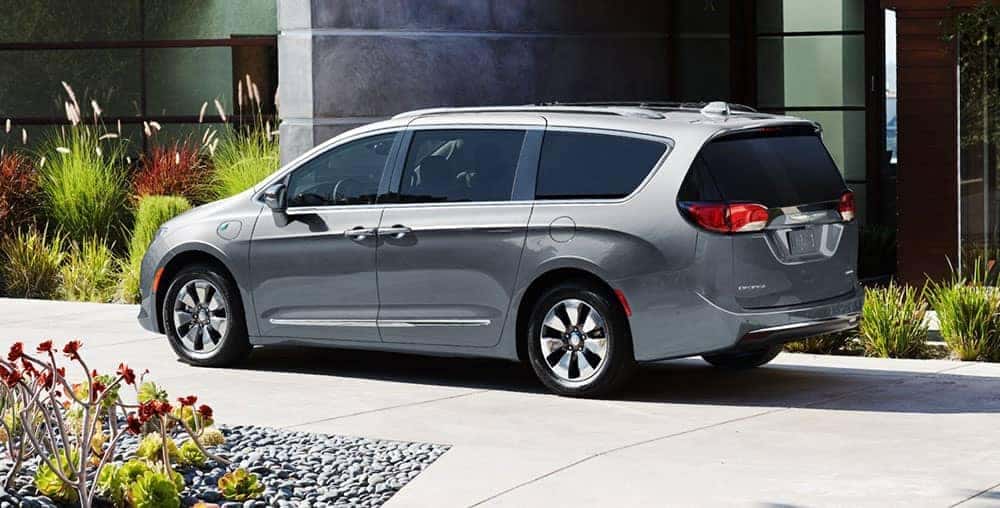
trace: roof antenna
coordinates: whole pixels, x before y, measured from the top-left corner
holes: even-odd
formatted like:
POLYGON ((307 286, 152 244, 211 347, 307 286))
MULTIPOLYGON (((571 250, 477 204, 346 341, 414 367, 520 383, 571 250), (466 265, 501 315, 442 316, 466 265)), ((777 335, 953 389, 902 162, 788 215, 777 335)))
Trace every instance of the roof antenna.
POLYGON ((713 101, 704 106, 700 111, 703 115, 710 116, 723 116, 727 118, 730 116, 730 107, 727 102, 719 101, 713 101))

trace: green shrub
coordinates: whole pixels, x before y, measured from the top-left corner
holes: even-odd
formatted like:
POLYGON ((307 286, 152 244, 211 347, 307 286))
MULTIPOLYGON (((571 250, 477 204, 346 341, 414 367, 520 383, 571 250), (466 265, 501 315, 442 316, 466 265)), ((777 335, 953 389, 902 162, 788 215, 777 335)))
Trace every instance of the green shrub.
POLYGON ((232 131, 220 141, 212 156, 215 171, 212 183, 212 193, 216 199, 222 199, 239 193, 252 187, 271 174, 279 168, 279 155, 277 139, 263 126, 258 125, 242 132, 232 131))
POLYGON ((926 304, 920 300, 915 289, 909 286, 900 286, 892 282, 885 288, 871 288, 866 290, 859 330, 862 343, 866 355, 887 358, 919 358, 925 356, 927 328, 923 321, 926 313, 926 304))
POLYGON ((126 169, 121 163, 122 145, 116 140, 100 140, 98 129, 80 126, 67 129, 46 143, 43 153, 48 162, 40 169, 41 176, 39 184, 46 214, 59 229, 71 239, 78 242, 94 237, 105 238, 112 241, 121 239, 123 224, 128 219, 126 169))
POLYGON ((264 487, 259 481, 258 476, 242 468, 224 474, 218 481, 218 487, 220 492, 225 499, 235 501, 244 501, 254 499, 263 495, 264 487))
POLYGON ((785 344, 784 350, 791 352, 817 354, 833 354, 847 352, 850 339, 858 333, 855 329, 849 331, 832 333, 808 338, 803 340, 785 344))
POLYGON ((7 296, 26 298, 51 298, 57 294, 60 281, 60 268, 65 256, 62 251, 63 237, 57 233, 50 236, 45 230, 40 231, 33 228, 0 240, 3 261, 0 265, 0 277, 5 282, 7 296))
POLYGON ((963 361, 993 359, 997 356, 998 335, 1000 331, 1000 296, 995 288, 952 283, 930 286, 928 292, 930 301, 937 313, 941 334, 953 354, 963 361))
POLYGON ((115 259, 111 248, 104 242, 97 239, 89 239, 82 242, 73 244, 60 271, 61 275, 59 294, 62 299, 73 301, 101 302, 105 303, 113 300, 117 289, 118 281, 115 259))
POLYGON ((129 246, 127 260, 121 267, 121 299, 128 303, 137 303, 140 297, 139 290, 139 279, 142 259, 160 227, 168 220, 190 209, 191 205, 185 198, 172 196, 146 196, 140 199, 136 213, 134 228, 129 246))

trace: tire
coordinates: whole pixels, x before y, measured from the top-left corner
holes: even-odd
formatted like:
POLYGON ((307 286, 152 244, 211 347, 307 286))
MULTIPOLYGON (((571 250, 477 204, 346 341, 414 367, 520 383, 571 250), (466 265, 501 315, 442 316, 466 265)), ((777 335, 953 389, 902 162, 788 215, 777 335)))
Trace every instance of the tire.
POLYGON ((611 395, 622 389, 635 368, 631 337, 624 314, 614 296, 601 288, 581 282, 567 282, 548 289, 534 303, 527 329, 522 331, 525 337, 531 366, 539 380, 551 391, 562 396, 595 398, 611 395), (575 313, 577 323, 570 317, 575 313))
POLYGON ((714 366, 722 368, 735 369, 746 369, 758 367, 767 364, 780 354, 782 350, 782 344, 767 347, 757 350, 711 354, 703 355, 703 359, 714 366))
POLYGON ((162 312, 164 328, 170 345, 181 360, 192 365, 218 367, 234 365, 244 360, 252 349, 248 339, 245 316, 239 293, 233 282, 217 268, 208 264, 194 264, 182 268, 171 280, 163 302, 162 312), (175 309, 180 312, 175 316, 175 309))

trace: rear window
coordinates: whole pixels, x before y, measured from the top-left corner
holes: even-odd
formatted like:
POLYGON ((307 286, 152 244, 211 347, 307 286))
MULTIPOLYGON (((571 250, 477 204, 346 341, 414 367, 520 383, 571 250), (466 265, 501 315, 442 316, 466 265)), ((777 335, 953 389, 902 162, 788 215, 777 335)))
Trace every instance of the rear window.
POLYGON ((709 142, 702 149, 686 178, 679 195, 680 201, 712 201, 723 200, 732 202, 745 201, 759 203, 769 207, 782 207, 838 200, 846 188, 841 175, 818 135, 795 133, 782 133, 775 135, 742 135, 722 138, 709 142))
POLYGON ((660 142, 623 136, 600 134, 550 131, 545 134, 542 146, 536 189, 536 199, 577 199, 622 198, 634 191, 650 172, 666 150, 666 145, 660 142))

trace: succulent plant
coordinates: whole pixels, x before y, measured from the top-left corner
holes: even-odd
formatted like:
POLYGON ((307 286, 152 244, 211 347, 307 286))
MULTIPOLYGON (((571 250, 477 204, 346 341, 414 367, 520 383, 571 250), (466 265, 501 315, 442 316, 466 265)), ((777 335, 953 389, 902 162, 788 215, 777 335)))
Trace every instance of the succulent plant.
POLYGON ((179 448, 180 463, 186 465, 196 467, 200 467, 204 465, 207 459, 205 455, 194 441, 190 440, 186 440, 179 448))
POLYGON ((156 384, 151 381, 146 381, 141 383, 138 389, 138 394, 137 396, 138 402, 143 403, 155 400, 166 401, 168 397, 167 392, 158 387, 156 384))
POLYGON ((218 446, 225 443, 225 437, 221 431, 214 427, 207 427, 203 429, 198 437, 200 443, 204 446, 218 446))
MULTIPOLYGON (((35 472, 35 485, 38 492, 56 501, 71 504, 76 503, 78 496, 75 486, 64 481, 60 477, 46 462, 42 460, 35 472)), ((79 459, 79 453, 75 450, 71 450, 68 454, 64 449, 58 456, 50 458, 62 472, 67 473, 72 472, 79 459)))
POLYGON ((187 427, 193 430, 209 427, 214 423, 212 418, 201 414, 193 406, 180 406, 173 409, 171 413, 173 417, 184 422, 187 427))
MULTIPOLYGON (((162 451, 164 440, 162 436, 158 433, 151 433, 143 437, 138 446, 136 452, 136 456, 143 459, 155 462, 162 461, 163 457, 162 451)), ((171 461, 179 459, 179 451, 176 444, 172 438, 168 436, 166 439, 166 443, 169 457, 171 461)))
POLYGON ((220 492, 225 499, 236 501, 244 501, 258 498, 263 495, 264 487, 259 481, 258 476, 242 468, 239 468, 224 475, 218 480, 218 487, 220 492))
POLYGON ((136 508, 180 508, 180 496, 175 480, 160 472, 152 470, 147 470, 129 487, 129 503, 136 508))

